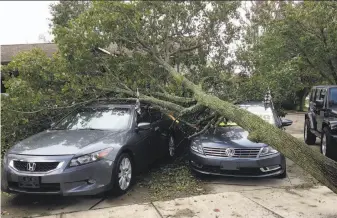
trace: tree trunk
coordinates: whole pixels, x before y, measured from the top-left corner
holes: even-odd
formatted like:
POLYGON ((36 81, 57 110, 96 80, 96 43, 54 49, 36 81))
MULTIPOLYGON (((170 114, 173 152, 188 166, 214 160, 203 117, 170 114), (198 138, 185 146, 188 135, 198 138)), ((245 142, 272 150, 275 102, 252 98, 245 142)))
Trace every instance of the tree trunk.
POLYGON ((266 143, 276 149, 302 168, 323 184, 330 188, 333 192, 337 193, 337 162, 334 161, 311 149, 303 142, 299 140, 282 130, 273 125, 269 124, 259 117, 228 102, 222 100, 215 96, 207 94, 202 90, 200 86, 196 85, 177 72, 169 64, 157 57, 155 57, 157 61, 165 67, 174 78, 182 82, 189 89, 193 92, 196 100, 201 104, 216 111, 221 115, 234 122, 249 132, 249 139, 253 141, 266 143))
POLYGON ((301 90, 296 93, 296 95, 299 101, 299 111, 304 111, 305 101, 305 99, 308 94, 309 90, 308 88, 305 88, 301 90))

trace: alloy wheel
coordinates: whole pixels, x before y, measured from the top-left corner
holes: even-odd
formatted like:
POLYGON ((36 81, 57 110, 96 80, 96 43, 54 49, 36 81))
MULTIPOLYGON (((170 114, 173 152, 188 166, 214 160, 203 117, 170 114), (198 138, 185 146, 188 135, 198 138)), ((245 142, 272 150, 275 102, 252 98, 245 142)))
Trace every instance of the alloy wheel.
POLYGON ((132 165, 130 159, 126 157, 124 157, 120 163, 118 176, 119 186, 121 190, 125 190, 130 186, 132 175, 132 165))
POLYGON ((174 156, 175 152, 175 145, 173 136, 170 136, 169 145, 169 154, 172 158, 174 156))
POLYGON ((307 127, 308 129, 307 125, 307 123, 304 128, 304 140, 307 141, 307 130, 308 132, 307 127))

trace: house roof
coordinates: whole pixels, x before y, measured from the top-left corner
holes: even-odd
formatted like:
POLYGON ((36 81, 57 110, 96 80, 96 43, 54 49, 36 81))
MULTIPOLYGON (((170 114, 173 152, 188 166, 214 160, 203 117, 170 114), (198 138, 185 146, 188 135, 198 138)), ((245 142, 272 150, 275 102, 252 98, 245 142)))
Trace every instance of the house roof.
POLYGON ((20 52, 23 52, 32 50, 34 48, 39 48, 46 52, 47 56, 51 57, 58 49, 56 44, 54 43, 37 43, 35 44, 19 44, 5 45, 1 45, 1 64, 9 63, 13 58, 15 56, 20 52))

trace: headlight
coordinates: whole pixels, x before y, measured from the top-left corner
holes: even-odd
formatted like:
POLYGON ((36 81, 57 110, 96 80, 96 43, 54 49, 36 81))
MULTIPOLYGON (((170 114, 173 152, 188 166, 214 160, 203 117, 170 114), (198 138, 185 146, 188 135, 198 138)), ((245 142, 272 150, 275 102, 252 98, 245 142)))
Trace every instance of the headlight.
POLYGON ((266 156, 278 153, 278 151, 273 148, 269 146, 265 147, 263 147, 260 154, 260 158, 262 156, 266 156))
POLYGON ((204 154, 201 144, 200 144, 197 142, 193 141, 191 144, 190 148, 194 151, 201 154, 204 154))
POLYGON ((337 123, 333 123, 333 125, 332 123, 330 127, 332 132, 337 132, 337 123))
POLYGON ((106 149, 95 152, 85 155, 78 157, 72 159, 69 165, 71 167, 82 165, 90 163, 101 160, 102 159, 108 155, 113 149, 114 148, 109 148, 107 149, 106 149))

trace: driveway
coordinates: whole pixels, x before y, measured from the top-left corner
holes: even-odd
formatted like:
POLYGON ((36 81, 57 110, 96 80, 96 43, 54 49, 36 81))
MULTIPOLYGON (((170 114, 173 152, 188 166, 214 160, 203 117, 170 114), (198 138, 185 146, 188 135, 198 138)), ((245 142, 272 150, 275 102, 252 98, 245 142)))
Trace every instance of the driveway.
MULTIPOLYGON (((243 192, 255 190, 263 190, 277 188, 304 188, 313 186, 316 181, 291 161, 287 159, 287 165, 288 177, 284 179, 273 178, 257 179, 240 179, 230 178, 208 177, 201 181, 198 181, 186 171, 186 166, 180 166, 174 169, 167 169, 159 166, 155 166, 151 173, 139 177, 137 182, 129 193, 120 197, 109 196, 101 197, 76 197, 16 195, 1 194, 1 209, 2 217, 21 217, 40 216, 90 210, 125 205, 148 203, 157 200, 171 200, 180 197, 185 197, 193 195, 210 194, 215 194, 228 191, 237 192, 243 192), (152 175, 164 175, 158 179, 152 175), (157 196, 162 191, 164 195, 157 196), (172 178, 178 176, 176 179, 172 178), (178 180, 176 184, 173 183, 178 180), (164 190, 160 189, 162 186, 164 190)), ((287 115, 286 118, 293 120, 294 124, 286 129, 286 131, 298 138, 303 138, 302 134, 304 117, 304 113, 293 113, 287 115)), ((311 146, 313 149, 318 150, 318 146, 311 146)))

